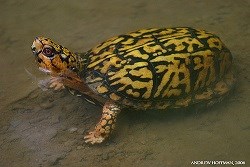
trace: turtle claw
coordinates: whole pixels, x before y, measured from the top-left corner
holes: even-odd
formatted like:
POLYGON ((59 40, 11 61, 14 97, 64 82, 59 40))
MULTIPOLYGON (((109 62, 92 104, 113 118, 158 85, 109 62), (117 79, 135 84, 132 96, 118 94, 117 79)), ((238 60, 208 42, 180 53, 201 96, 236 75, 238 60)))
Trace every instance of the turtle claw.
POLYGON ((85 141, 85 143, 92 143, 90 144, 102 143, 105 138, 100 135, 97 135, 95 131, 91 132, 89 132, 89 134, 84 137, 85 141))
POLYGON ((50 83, 49 88, 53 88, 55 90, 61 90, 65 88, 62 82, 59 81, 61 80, 56 77, 52 77, 50 80, 50 83))

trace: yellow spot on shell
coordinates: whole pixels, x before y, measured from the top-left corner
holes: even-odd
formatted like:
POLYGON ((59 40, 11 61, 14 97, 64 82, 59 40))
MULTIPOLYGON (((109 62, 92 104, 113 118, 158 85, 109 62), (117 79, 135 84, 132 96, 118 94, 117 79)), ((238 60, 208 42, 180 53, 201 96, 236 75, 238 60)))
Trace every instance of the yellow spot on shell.
POLYGON ((120 47, 119 51, 123 51, 130 52, 134 50, 138 50, 137 49, 142 47, 148 43, 153 41, 153 39, 151 38, 144 38, 139 40, 138 39, 137 43, 136 43, 132 45, 124 45, 121 49, 120 47))
POLYGON ((108 92, 108 89, 104 86, 98 86, 97 88, 97 92, 102 94, 108 92))
POLYGON ((156 54, 153 56, 157 55, 156 51, 158 51, 158 53, 164 50, 160 45, 156 45, 150 46, 147 45, 142 48, 146 51, 144 52, 156 54))
POLYGON ((135 97, 139 97, 140 95, 140 93, 138 92, 133 91, 132 89, 128 89, 126 92, 126 93, 135 97))
POLYGON ((108 72, 109 77, 110 76, 115 74, 115 72, 108 72))
POLYGON ((186 47, 188 52, 193 52, 194 50, 193 45, 198 45, 198 47, 203 47, 204 45, 196 39, 195 38, 187 37, 185 38, 184 38, 176 40, 175 38, 170 40, 165 43, 164 44, 165 47, 172 46, 170 45, 175 45, 175 51, 181 51, 185 49, 186 47), (184 44, 188 44, 187 46, 184 44))
POLYGON ((111 99, 116 101, 120 99, 120 96, 116 95, 115 93, 111 93, 110 96, 111 99))
POLYGON ((157 73, 160 73, 166 70, 167 68, 167 66, 165 65, 159 65, 155 67, 157 73))
POLYGON ((208 43, 210 48, 217 48, 221 50, 222 48, 222 42, 217 38, 211 38, 207 40, 207 44, 208 43))
POLYGON ((148 78, 152 79, 152 72, 146 67, 142 67, 144 68, 140 68, 139 70, 132 70, 129 72, 131 75, 138 76, 141 78, 148 78))
POLYGON ((102 73, 106 73, 110 67, 111 66, 113 66, 117 68, 121 67, 121 64, 116 63, 119 61, 121 61, 121 59, 117 57, 112 57, 108 60, 103 61, 103 66, 100 71, 102 73))
POLYGON ((124 42, 121 43, 125 45, 131 44, 135 41, 131 38, 126 41, 124 42))
POLYGON ((140 54, 142 53, 138 50, 134 50, 130 52, 125 55, 124 57, 131 56, 132 54, 133 57, 137 57, 142 59, 146 59, 145 60, 149 58, 149 55, 147 54, 140 54))

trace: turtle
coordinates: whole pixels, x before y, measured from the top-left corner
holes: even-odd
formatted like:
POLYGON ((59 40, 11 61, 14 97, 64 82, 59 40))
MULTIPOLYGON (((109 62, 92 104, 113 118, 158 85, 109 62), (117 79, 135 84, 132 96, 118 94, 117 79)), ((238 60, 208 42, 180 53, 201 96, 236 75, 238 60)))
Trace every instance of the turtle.
POLYGON ((232 69, 233 58, 230 51, 216 34, 201 29, 197 29, 189 27, 173 27, 171 28, 154 28, 142 29, 110 38, 85 52, 79 53, 73 52, 61 45, 56 43, 49 38, 43 37, 36 37, 31 47, 33 53, 35 57, 38 67, 47 73, 51 76, 50 86, 56 89, 65 87, 78 92, 89 102, 93 104, 103 106, 102 115, 94 130, 88 133, 84 138, 85 142, 93 144, 100 143, 107 139, 114 130, 116 125, 116 120, 119 113, 126 110, 169 110, 175 108, 182 108, 201 103, 207 106, 211 105, 222 100, 232 89, 236 80, 235 75, 232 69))

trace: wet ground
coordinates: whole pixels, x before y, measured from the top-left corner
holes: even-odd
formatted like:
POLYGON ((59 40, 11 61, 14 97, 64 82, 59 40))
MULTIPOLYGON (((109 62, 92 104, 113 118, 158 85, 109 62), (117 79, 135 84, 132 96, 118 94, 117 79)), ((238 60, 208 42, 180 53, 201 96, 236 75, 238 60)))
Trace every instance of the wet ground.
POLYGON ((1 67, 0 76, 0 167, 70 166, 136 166, 140 167, 155 166, 159 167, 172 166, 191 166, 192 161, 203 160, 245 161, 247 167, 250 163, 250 126, 249 122, 250 114, 249 110, 250 106, 250 76, 249 46, 250 40, 250 1, 244 0, 235 1, 231 0, 223 1, 219 0, 209 1, 189 0, 144 1, 140 0, 136 1, 65 1, 28 1, 21 0, 17 1, 2 1, 0 8, 0 63, 1 67), (214 32, 219 35, 232 52, 237 73, 238 81, 236 88, 229 97, 219 104, 207 109, 193 108, 183 109, 175 111, 161 112, 150 111, 146 112, 136 112, 128 111, 121 114, 118 120, 118 126, 115 132, 108 141, 96 146, 87 145, 83 141, 83 137, 97 122, 101 114, 101 108, 89 104, 80 98, 71 95, 66 91, 44 91, 38 88, 36 79, 44 78, 41 74, 37 72, 30 46, 35 36, 47 36, 77 52, 83 52, 109 37, 143 28, 156 27, 173 27, 176 26, 190 26, 204 29, 214 32))

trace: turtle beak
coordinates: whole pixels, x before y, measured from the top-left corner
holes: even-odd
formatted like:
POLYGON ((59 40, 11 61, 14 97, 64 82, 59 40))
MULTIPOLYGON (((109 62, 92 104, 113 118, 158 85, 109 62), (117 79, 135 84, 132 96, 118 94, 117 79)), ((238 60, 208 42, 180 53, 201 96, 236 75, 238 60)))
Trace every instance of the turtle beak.
POLYGON ((34 44, 34 42, 31 47, 32 53, 37 56, 36 48, 34 44))
POLYGON ((36 56, 38 56, 39 53, 41 53, 41 50, 39 50, 38 51, 37 46, 42 45, 41 41, 37 38, 39 37, 36 37, 31 47, 32 53, 36 56))

